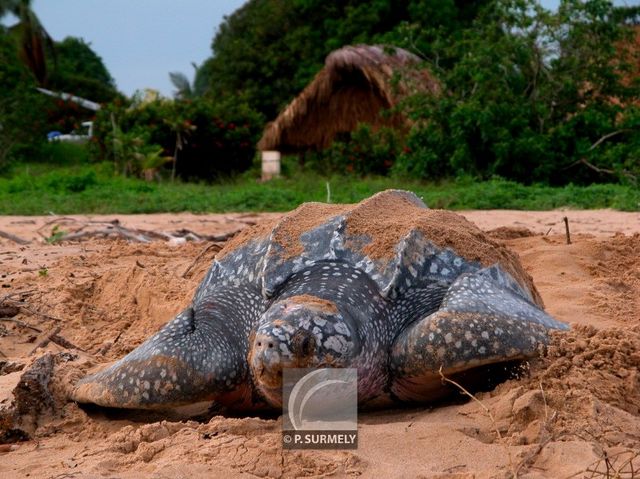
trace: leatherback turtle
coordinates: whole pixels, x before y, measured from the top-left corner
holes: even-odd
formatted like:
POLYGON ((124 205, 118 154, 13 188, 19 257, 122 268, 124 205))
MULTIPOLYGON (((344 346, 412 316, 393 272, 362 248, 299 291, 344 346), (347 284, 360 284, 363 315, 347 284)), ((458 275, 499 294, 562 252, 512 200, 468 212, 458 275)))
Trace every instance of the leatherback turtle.
POLYGON ((430 209, 412 193, 389 189, 354 205, 305 204, 274 222, 243 231, 220 251, 196 292, 190 305, 139 347, 109 367, 80 381, 72 394, 76 401, 123 408, 156 408, 210 400, 239 410, 279 406, 282 401, 282 372, 284 368, 357 367, 359 404, 364 406, 433 400, 445 391, 439 372, 449 375, 483 370, 483 366, 533 357, 548 340, 549 330, 569 328, 544 312, 541 297, 515 255, 490 239, 471 222, 452 212, 430 209))

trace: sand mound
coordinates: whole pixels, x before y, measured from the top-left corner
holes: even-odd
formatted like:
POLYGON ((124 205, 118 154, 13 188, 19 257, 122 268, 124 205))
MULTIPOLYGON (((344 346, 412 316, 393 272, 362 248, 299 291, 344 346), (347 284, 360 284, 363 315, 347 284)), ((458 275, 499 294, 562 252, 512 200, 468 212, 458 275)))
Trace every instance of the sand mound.
POLYGON ((535 236, 537 234, 527 228, 523 227, 507 227, 503 226, 501 227, 495 228, 486 232, 488 236, 494 239, 501 240, 505 240, 535 236))
POLYGON ((571 332, 556 334, 544 357, 532 363, 529 377, 508 382, 497 387, 489 396, 500 398, 495 403, 495 409, 500 411, 499 418, 510 420, 508 434, 523 433, 522 441, 531 441, 530 432, 534 419, 539 425, 556 413, 553 432, 558 436, 571 436, 575 439, 589 437, 601 444, 610 446, 621 445, 632 447, 638 440, 631 431, 640 429, 640 325, 630 329, 614 329, 598 330, 591 326, 576 325, 571 332), (505 414, 511 406, 511 414, 505 414))

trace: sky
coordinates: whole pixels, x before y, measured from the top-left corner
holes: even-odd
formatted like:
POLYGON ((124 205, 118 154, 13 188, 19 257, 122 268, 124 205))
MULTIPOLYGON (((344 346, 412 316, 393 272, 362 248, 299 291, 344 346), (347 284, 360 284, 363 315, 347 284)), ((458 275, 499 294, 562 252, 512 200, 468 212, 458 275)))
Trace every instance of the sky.
MULTIPOLYGON (((224 16, 232 13, 247 0, 33 0, 33 8, 47 30, 56 41, 68 36, 82 37, 102 59, 116 82, 118 89, 127 95, 146 88, 156 89, 165 96, 172 96, 174 89, 169 79, 169 72, 182 72, 192 79, 194 74, 193 62, 199 65, 212 54, 211 43, 215 33, 224 16)), ((560 0, 541 0, 546 8, 555 8, 560 0)), ((619 0, 615 3, 635 4, 638 0, 619 0)))
POLYGON ((68 36, 82 37, 102 59, 114 79, 119 90, 130 96, 138 89, 151 88, 158 90, 165 96, 172 96, 174 89, 169 79, 169 72, 183 72, 192 80, 194 73, 193 62, 199 65, 212 54, 211 43, 215 33, 224 16, 232 13, 243 4, 244 0, 33 0, 33 9, 45 28, 56 41, 68 36))

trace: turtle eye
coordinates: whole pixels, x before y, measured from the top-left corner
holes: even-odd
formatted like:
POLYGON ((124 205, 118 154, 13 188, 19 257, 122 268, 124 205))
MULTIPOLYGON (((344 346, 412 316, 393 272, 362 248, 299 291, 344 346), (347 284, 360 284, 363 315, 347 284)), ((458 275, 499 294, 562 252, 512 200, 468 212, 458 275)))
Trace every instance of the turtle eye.
POLYGON ((301 345, 301 352, 305 355, 309 353, 310 352, 311 340, 309 337, 305 336, 302 340, 301 345))
POLYGON ((315 347, 315 338, 309 332, 305 331, 297 331, 292 338, 292 348, 295 353, 300 356, 307 356, 311 354, 315 347))

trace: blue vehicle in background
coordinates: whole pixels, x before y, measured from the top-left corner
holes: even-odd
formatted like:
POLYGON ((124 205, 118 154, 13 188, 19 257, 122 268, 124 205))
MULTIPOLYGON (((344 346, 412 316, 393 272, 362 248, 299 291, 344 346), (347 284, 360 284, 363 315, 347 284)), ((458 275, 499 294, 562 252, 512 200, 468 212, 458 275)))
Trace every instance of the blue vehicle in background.
POLYGON ((93 135, 93 121, 86 121, 81 123, 82 126, 80 130, 75 130, 68 134, 64 134, 58 131, 50 131, 47 135, 48 142, 60 142, 83 143, 87 142, 93 135))

